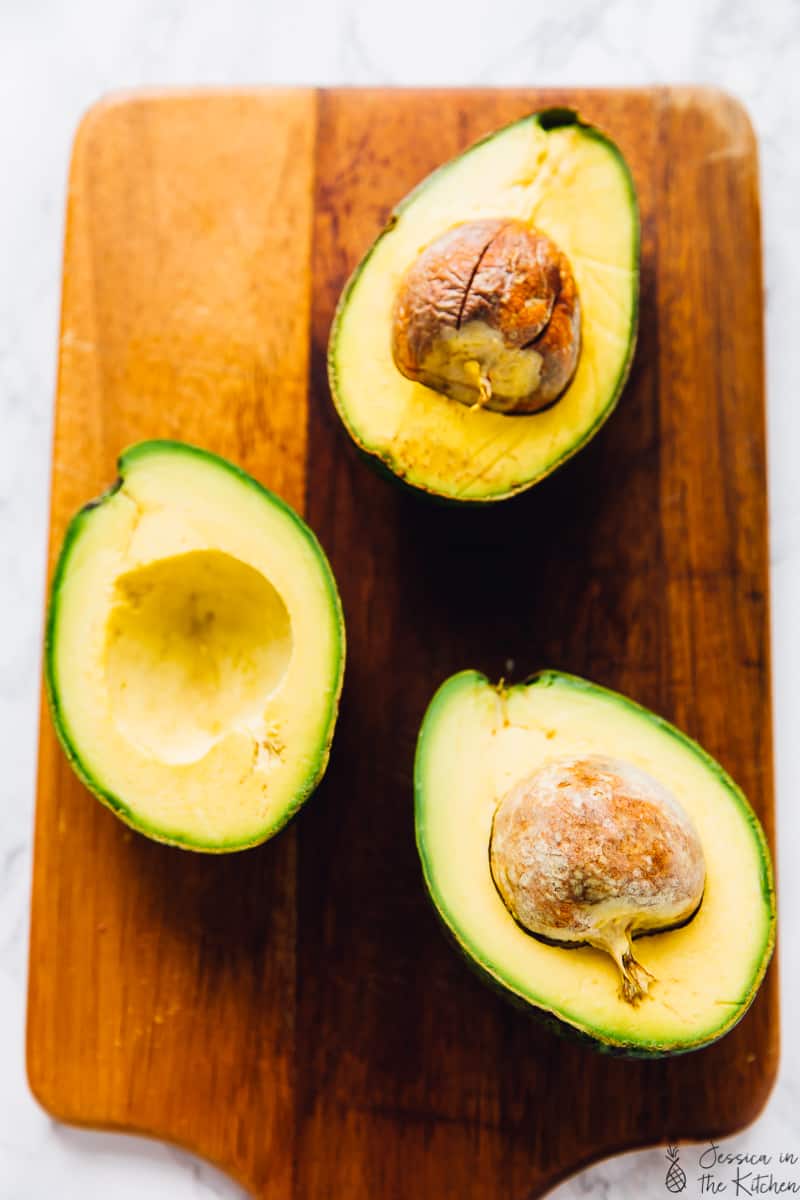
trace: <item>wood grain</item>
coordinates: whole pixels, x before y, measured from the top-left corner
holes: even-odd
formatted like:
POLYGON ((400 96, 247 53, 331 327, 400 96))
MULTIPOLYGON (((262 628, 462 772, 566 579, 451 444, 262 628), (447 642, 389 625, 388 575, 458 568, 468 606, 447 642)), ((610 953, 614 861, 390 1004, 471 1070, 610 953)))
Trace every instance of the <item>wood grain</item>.
MULTIPOLYGON (((304 505, 315 97, 309 92, 147 98, 107 103, 89 113, 76 139, 69 189, 52 498, 50 564, 72 511, 110 482, 119 450, 146 436, 180 437, 228 455, 301 509, 304 505)), ((44 716, 40 752, 30 963, 28 1067, 32 1089, 48 1111, 66 1121, 139 1131, 172 1139, 217 1162, 250 1187, 283 1197, 292 1193, 294 1100, 296 960, 296 838, 292 830, 257 853, 215 859, 173 852, 131 833, 87 796, 71 773, 44 716)))
POLYGON ((267 847, 219 861, 165 849, 132 834, 82 792, 57 749, 46 713, 42 721, 31 940, 28 1051, 30 1086, 47 1109, 65 1121, 149 1133, 189 1147, 223 1167, 256 1196, 303 1199, 531 1200, 580 1165, 626 1147, 730 1133, 756 1117, 773 1083, 779 1047, 775 968, 743 1023, 716 1047, 664 1063, 607 1059, 548 1034, 479 985, 444 942, 424 899, 413 842, 411 767, 416 731, 429 696, 445 674, 466 666, 519 677, 544 664, 576 672, 634 695, 698 736, 744 787, 773 837, 759 208, 755 146, 747 118, 733 101, 709 90, 648 91, 249 92, 138 97, 104 104, 87 117, 77 139, 70 184, 52 501, 51 562, 70 512, 109 481, 121 446, 153 434, 184 437, 231 456, 305 512, 330 555, 342 589, 349 636, 348 676, 329 775, 293 826, 267 847), (641 333, 633 374, 617 414, 587 450, 527 497, 485 513, 439 510, 384 483, 355 456, 331 408, 323 366, 330 318, 341 286, 398 198, 430 169, 491 128, 548 103, 573 103, 618 140, 636 175, 643 219, 641 333))

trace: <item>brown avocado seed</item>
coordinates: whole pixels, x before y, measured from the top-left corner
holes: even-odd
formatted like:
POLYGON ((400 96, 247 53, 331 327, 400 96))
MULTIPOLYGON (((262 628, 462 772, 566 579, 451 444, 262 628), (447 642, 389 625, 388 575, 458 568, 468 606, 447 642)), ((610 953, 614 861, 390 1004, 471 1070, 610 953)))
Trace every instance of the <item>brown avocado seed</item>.
POLYGON ((507 793, 495 811, 490 842, 490 863, 493 880, 509 912, 525 930, 548 942, 577 945, 587 943, 610 954, 620 971, 622 998, 635 1005, 646 994, 653 976, 634 958, 631 939, 638 934, 666 930, 688 922, 701 905, 705 882, 705 861, 698 835, 689 817, 673 795, 651 776, 623 761, 594 756, 550 761, 507 793))
POLYGON ((553 404, 566 389, 576 371, 581 341, 581 311, 576 287, 568 259, 545 234, 518 219, 483 219, 456 225, 427 246, 404 274, 395 299, 392 324, 392 354, 400 373, 468 406, 478 406, 508 414, 533 414, 553 404))

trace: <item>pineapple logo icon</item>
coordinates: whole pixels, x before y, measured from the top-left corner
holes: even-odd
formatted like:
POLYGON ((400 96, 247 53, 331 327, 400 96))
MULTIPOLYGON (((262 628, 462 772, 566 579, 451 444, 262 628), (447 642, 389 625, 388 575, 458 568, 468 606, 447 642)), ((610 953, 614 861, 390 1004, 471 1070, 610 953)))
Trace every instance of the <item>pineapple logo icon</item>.
POLYGON ((667 1148, 667 1157, 670 1164, 668 1168, 665 1180, 665 1187, 670 1192, 676 1194, 683 1192, 687 1185, 687 1179, 684 1171, 680 1165, 679 1160, 679 1151, 677 1146, 671 1145, 667 1148))

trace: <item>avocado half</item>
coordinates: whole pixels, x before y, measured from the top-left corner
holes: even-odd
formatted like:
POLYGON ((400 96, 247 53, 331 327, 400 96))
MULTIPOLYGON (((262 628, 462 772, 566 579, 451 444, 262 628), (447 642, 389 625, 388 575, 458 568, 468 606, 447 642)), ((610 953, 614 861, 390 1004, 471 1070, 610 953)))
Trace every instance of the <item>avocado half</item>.
POLYGON ((669 723, 623 696, 574 676, 546 670, 518 687, 493 686, 485 676, 469 669, 451 677, 438 689, 426 713, 419 736, 415 767, 416 838, 427 889, 440 918, 470 963, 487 980, 561 1031, 582 1035, 598 1049, 638 1057, 681 1054, 708 1045, 732 1029, 746 1012, 762 981, 775 944, 775 896, 770 853, 760 824, 740 789, 709 754, 669 723), (488 850, 496 805, 510 788, 546 762, 566 756, 598 753, 625 759, 669 788, 693 820, 706 854, 706 887, 700 908, 687 925, 636 940, 636 956, 657 980, 648 995, 635 1008, 621 997, 612 958, 593 947, 566 948, 542 943, 519 926, 505 906, 492 879, 488 850))
POLYGON ((69 524, 52 583, 45 647, 46 686, 56 732, 76 773, 91 791, 129 825, 157 840, 200 851, 233 851, 256 845, 278 832, 311 793, 325 772, 343 678, 346 639, 341 605, 330 566, 314 534, 288 505, 234 465, 207 451, 174 441, 147 441, 125 451, 118 461, 119 478, 108 491, 82 509, 69 524))
POLYGON ((533 486, 586 444, 613 410, 628 375, 636 340, 639 272, 639 222, 636 195, 629 168, 617 146, 601 131, 583 122, 573 110, 552 109, 530 115, 488 136, 425 179, 401 202, 343 290, 331 331, 328 355, 329 380, 335 406, 354 443, 377 465, 420 492, 455 501, 479 503, 504 500, 533 486), (401 374, 393 361, 391 343, 393 304, 400 280, 422 249, 456 223, 494 217, 520 219, 535 225, 567 255, 577 285, 582 312, 582 344, 576 373, 565 393, 547 410, 529 415, 509 415, 459 403, 401 374))

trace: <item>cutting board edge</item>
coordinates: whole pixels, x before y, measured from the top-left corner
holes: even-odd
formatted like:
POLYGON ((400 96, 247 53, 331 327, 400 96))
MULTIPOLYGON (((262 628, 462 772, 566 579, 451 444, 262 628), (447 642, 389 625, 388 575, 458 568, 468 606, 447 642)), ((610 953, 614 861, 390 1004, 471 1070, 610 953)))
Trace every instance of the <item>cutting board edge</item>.
POLYGON ((245 1172, 238 1171, 235 1164, 215 1158, 208 1152, 191 1143, 172 1134, 168 1134, 144 1127, 136 1127, 101 1119, 83 1118, 59 1107, 58 1103, 51 1103, 39 1081, 34 1079, 29 1054, 26 1052, 26 1077, 29 1090, 36 1103, 48 1117, 70 1128, 91 1133, 110 1134, 124 1138, 136 1138, 172 1147, 194 1157, 200 1162, 211 1166, 222 1173, 248 1193, 251 1183, 245 1172))
MULTIPOLYGON (((250 1195, 251 1182, 245 1173, 237 1170, 235 1164, 211 1156, 187 1140, 152 1129, 119 1124, 102 1120, 82 1119, 50 1102, 33 1078, 29 1056, 26 1054, 27 1082, 34 1100, 49 1117, 72 1128, 89 1132, 137 1138, 170 1146, 218 1170, 250 1195)), ((653 1139, 639 1139, 632 1137, 587 1154, 567 1170, 556 1173, 549 1180, 543 1193, 537 1187, 531 1194, 531 1200, 543 1200, 564 1183, 591 1168, 620 1155, 658 1149, 663 1143, 653 1139)), ((758 1097, 750 1112, 741 1121, 729 1123, 724 1129, 713 1127, 688 1132, 670 1131, 669 1142, 673 1144, 698 1146, 710 1141, 735 1136, 745 1131, 755 1123, 764 1111, 776 1084, 780 1058, 776 1058, 762 1096, 758 1097)))

